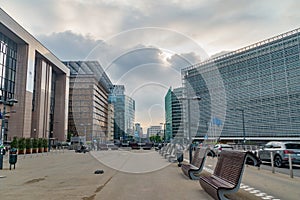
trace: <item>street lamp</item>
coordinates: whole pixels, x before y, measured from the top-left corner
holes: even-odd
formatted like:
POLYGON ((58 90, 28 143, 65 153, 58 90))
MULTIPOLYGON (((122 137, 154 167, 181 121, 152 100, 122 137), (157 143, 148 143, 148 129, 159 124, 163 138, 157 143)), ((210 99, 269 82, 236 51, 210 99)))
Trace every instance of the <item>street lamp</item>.
POLYGON ((246 136, 245 133, 245 126, 244 113, 244 109, 236 108, 238 109, 232 109, 230 110, 241 111, 242 113, 242 119, 243 133, 243 148, 245 149, 246 136))
POLYGON ((9 99, 6 101, 1 99, 0 102, 1 103, 3 104, 2 120, 1 131, 1 137, 0 144, 4 144, 4 140, 5 124, 5 115, 7 114, 6 110, 6 106, 7 104, 18 103, 18 100, 14 99, 9 99))
POLYGON ((160 125, 163 125, 163 130, 164 144, 164 148, 165 146, 166 136, 165 131, 166 133, 166 123, 160 123, 160 125))
POLYGON ((87 135, 86 130, 86 126, 90 126, 90 123, 86 124, 80 124, 80 126, 84 126, 85 142, 86 145, 87 135))
POLYGON ((193 96, 195 97, 183 97, 178 99, 181 100, 187 100, 188 104, 188 128, 189 144, 189 161, 191 164, 192 160, 192 143, 191 130, 191 126, 190 119, 191 121, 190 110, 190 101, 193 100, 200 101, 201 99, 201 97, 197 96, 193 96))
MULTIPOLYGON (((1 99, 0 102, 1 103, 3 104, 3 112, 1 113, 2 115, 1 133, 1 136, 0 145, 4 145, 4 140, 5 124, 5 115, 11 112, 6 112, 6 105, 8 104, 15 103, 19 102, 15 99, 9 99, 6 101, 1 99)), ((0 163, 1 161, 0 166, 1 166, 0 169, 2 169, 3 163, 3 157, 4 156, 0 155, 0 163)))

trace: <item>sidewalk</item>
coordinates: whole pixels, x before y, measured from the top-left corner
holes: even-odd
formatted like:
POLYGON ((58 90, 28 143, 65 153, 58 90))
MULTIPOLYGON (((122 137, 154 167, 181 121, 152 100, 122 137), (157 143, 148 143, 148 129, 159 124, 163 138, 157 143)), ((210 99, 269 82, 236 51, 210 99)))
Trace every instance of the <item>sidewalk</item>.
MULTIPOLYGON (((183 176, 180 168, 178 168, 176 163, 168 164, 159 170, 145 173, 130 173, 112 169, 104 165, 90 154, 98 155, 100 159, 103 152, 93 152, 84 154, 71 151, 65 151, 65 153, 51 153, 32 157, 28 156, 24 159, 19 159, 15 170, 10 170, 6 159, 4 165, 4 170, 0 171, 0 176, 7 176, 4 178, 0 178, 0 200, 25 200, 38 199, 55 200, 62 199, 67 200, 71 199, 94 200, 128 200, 126 199, 135 200, 156 200, 197 199, 210 200, 212 199, 201 187, 198 181, 192 181, 183 176), (96 169, 103 169, 105 174, 93 174, 96 169)), ((235 195, 230 196, 231 199, 254 199, 241 190, 235 195)), ((158 162, 168 162, 156 152, 157 157, 151 159, 162 159, 158 162)))

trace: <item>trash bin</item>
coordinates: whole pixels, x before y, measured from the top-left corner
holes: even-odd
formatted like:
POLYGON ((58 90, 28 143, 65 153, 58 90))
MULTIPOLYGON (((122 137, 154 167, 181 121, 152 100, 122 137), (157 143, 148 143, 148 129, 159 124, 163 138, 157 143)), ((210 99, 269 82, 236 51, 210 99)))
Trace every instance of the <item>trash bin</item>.
POLYGON ((10 168, 11 171, 11 165, 14 165, 14 169, 15 169, 15 165, 17 162, 17 149, 14 148, 10 150, 9 160, 10 168))
POLYGON ((178 167, 181 167, 181 163, 183 162, 183 152, 181 151, 177 153, 177 155, 178 167))

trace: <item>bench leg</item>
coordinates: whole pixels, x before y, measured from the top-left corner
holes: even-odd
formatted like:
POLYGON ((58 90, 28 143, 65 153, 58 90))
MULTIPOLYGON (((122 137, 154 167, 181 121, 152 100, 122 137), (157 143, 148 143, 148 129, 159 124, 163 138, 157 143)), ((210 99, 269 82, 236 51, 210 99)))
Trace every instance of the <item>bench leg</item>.
POLYGON ((189 175, 192 180, 199 180, 199 176, 196 176, 193 172, 189 172, 189 175))

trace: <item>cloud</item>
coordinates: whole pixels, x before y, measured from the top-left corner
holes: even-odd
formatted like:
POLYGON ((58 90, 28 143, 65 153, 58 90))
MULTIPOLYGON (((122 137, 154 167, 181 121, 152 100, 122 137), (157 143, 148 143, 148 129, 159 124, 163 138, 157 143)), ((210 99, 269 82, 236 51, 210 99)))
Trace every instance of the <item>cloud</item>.
POLYGON ((87 35, 96 40, 104 40, 126 30, 144 27, 158 27, 170 29, 178 31, 195 40, 211 55, 223 50, 233 50, 280 33, 299 27, 299 20, 300 15, 297 8, 300 8, 300 2, 291 0, 282 1, 280 0, 254 0, 250 2, 245 0, 238 1, 234 0, 229 0, 225 3, 219 0, 197 0, 179 1, 175 0, 169 1, 141 1, 137 0, 121 1, 101 1, 93 0, 89 1, 75 0, 60 0, 59 2, 47 0, 33 0, 29 1, 17 0, 11 0, 9 1, 1 1, 0 6, 6 11, 30 32, 36 35, 49 35, 53 33, 63 32, 70 30, 74 33, 82 35, 87 35))
POLYGON ((51 51, 62 60, 84 60, 88 55, 93 48, 100 43, 102 43, 102 41, 92 39, 89 35, 84 36, 79 34, 74 33, 71 31, 64 31, 66 32, 53 33, 50 35, 41 35, 37 36, 38 40, 51 51))

